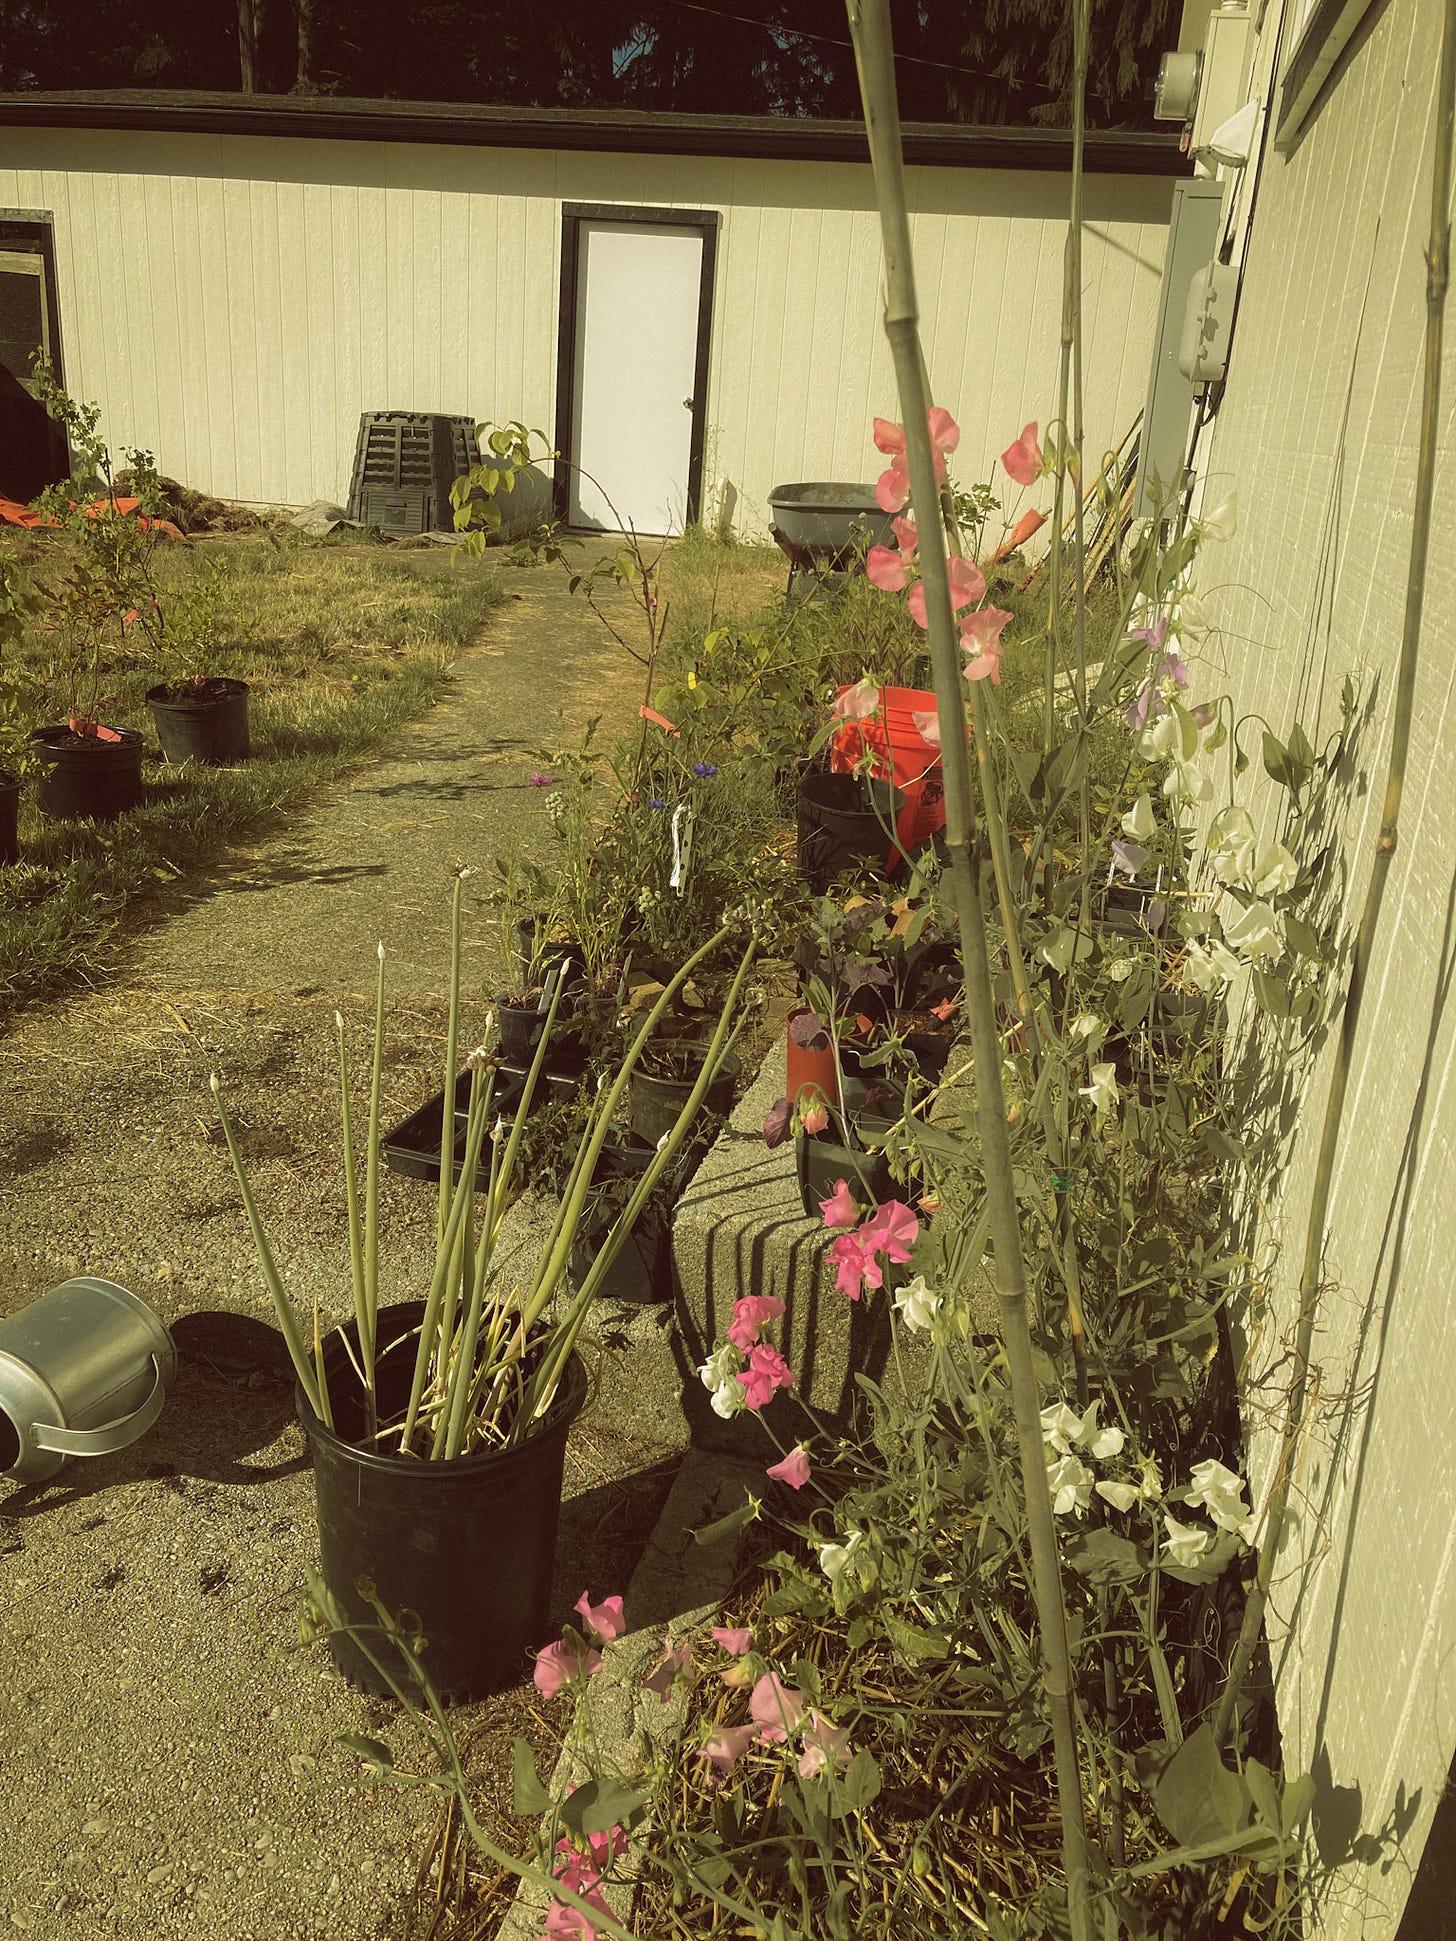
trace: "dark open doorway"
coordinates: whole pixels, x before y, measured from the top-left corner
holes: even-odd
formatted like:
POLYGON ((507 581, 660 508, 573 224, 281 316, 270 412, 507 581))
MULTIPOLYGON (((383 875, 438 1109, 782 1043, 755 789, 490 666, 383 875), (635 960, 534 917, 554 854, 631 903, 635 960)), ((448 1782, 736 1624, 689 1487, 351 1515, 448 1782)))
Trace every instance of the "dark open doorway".
POLYGON ((38 212, 0 210, 0 496, 27 504, 49 485, 68 475, 69 457, 64 436, 35 396, 31 370, 32 360, 38 349, 48 355, 59 380, 62 373, 52 225, 49 216, 38 212))

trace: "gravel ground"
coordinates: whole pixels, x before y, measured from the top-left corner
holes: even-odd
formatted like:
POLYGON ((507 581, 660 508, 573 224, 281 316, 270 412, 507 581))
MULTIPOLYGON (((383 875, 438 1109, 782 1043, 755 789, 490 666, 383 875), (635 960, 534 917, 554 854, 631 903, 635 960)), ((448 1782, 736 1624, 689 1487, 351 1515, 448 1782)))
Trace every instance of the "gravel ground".
MULTIPOLYGON (((461 664, 453 695, 275 840, 234 859, 137 938, 108 986, 21 1020, 0 1052, 0 1319, 73 1274, 97 1274, 131 1287, 175 1330, 180 1374, 158 1425, 113 1458, 72 1461, 46 1485, 0 1484, 0 1768, 6 1801, 0 1921, 44 1941, 190 1937, 212 1941, 380 1941, 410 1932, 416 1870, 435 1812, 425 1792, 367 1790, 332 1744, 337 1734, 364 1731, 407 1750, 401 1721, 343 1685, 320 1648, 295 1645, 303 1572, 316 1553, 312 1485, 259 1274, 207 1087, 211 1070, 223 1073, 280 1264, 298 1299, 339 1318, 346 1275, 333 1066, 333 1009, 341 1005, 363 1060, 377 938, 387 943, 392 991, 384 1121, 390 1125, 440 1087, 449 870, 458 861, 487 861, 542 805, 525 784, 529 748, 598 713, 610 731, 636 714, 638 671, 546 572, 511 574, 511 600, 461 664)), ((555 1608, 621 1588, 656 1517, 684 1441, 668 1332, 657 1310, 602 1310, 591 1354, 601 1385, 570 1441, 555 1608)), ((433 1235, 430 1190, 386 1175, 386 1271, 401 1298, 416 1294, 433 1235)), ((482 1787, 493 1796, 510 1730, 547 1740, 529 1686, 457 1712, 458 1729, 482 1749, 482 1787)))

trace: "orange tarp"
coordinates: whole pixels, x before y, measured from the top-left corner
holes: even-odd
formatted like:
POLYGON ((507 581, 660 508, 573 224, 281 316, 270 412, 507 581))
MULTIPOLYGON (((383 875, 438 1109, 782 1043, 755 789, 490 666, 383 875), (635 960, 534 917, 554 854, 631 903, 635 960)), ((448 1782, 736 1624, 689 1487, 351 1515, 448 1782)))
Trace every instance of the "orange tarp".
MULTIPOLYGON (((0 520, 27 529, 58 526, 61 522, 20 503, 0 497, 0 520)), ((119 497, 113 500, 98 499, 87 504, 83 509, 95 517, 109 506, 123 514, 135 513, 139 504, 138 499, 119 497)), ((140 524, 145 528, 155 527, 159 530, 180 539, 186 537, 175 524, 169 520, 138 515, 140 524)))

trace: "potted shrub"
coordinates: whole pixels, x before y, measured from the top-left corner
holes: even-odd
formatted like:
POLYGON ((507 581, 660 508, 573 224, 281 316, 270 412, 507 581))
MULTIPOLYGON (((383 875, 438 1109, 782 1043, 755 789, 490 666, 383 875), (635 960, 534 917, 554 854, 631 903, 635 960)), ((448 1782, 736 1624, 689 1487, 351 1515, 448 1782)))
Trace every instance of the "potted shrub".
POLYGON ((221 672, 227 652, 245 637, 250 623, 239 613, 236 583, 225 562, 214 557, 189 586, 169 600, 164 623, 158 610, 158 651, 168 678, 149 689, 146 695, 165 761, 174 765, 190 760, 224 767, 246 759, 250 752, 247 682, 221 672))
MULTIPOLYGON (((482 1049, 471 1054, 466 1132, 458 1179, 441 1166, 434 1267, 428 1285, 397 1306, 380 1305, 379 1118, 384 972, 381 952, 362 1207, 353 1143, 348 1067, 340 1019, 340 1073, 353 1319, 327 1336, 301 1322, 275 1263, 215 1075, 213 1087, 256 1248, 297 1377, 299 1413, 314 1455, 324 1582, 353 1622, 373 1637, 370 1606, 356 1586, 365 1579, 386 1609, 414 1614, 432 1683, 451 1699, 477 1696, 513 1681, 546 1622, 566 1434, 587 1390, 574 1346, 592 1302, 651 1193, 673 1165, 698 1107, 713 1082, 755 946, 749 943, 693 1093, 588 1261, 574 1290, 567 1280, 598 1166, 631 1073, 672 993, 645 1019, 612 1078, 591 1101, 550 1234, 532 1268, 497 1263, 496 1246, 517 1177, 525 1119, 495 1135, 496 1062, 482 1049), (484 1158, 483 1205, 475 1203, 484 1158)), ((352 1679, 377 1693, 387 1688, 377 1666, 399 1650, 384 1635, 368 1654, 343 1632, 331 1641, 336 1663, 352 1679)), ((460 885, 457 880, 453 910, 446 1092, 453 1092, 460 1033, 460 885)), ((529 1068, 526 1102, 544 1067, 544 1037, 529 1068)))
POLYGON ((24 584, 12 563, 0 556, 0 866, 19 860, 18 811, 21 788, 35 761, 30 732, 34 709, 32 687, 13 652, 20 646, 28 620, 43 611, 44 590, 24 584))

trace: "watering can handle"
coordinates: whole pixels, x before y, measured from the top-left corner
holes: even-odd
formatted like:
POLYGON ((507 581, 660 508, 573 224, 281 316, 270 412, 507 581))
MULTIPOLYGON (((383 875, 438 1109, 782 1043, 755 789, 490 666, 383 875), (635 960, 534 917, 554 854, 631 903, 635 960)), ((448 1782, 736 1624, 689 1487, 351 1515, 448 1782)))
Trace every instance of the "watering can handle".
POLYGON ((35 1444, 40 1448, 68 1455, 93 1456, 112 1453, 126 1446, 146 1432, 159 1417, 166 1399, 166 1389, 158 1359, 152 1356, 154 1381, 151 1392, 136 1411, 93 1430, 72 1430, 37 1423, 32 1431, 35 1444))

